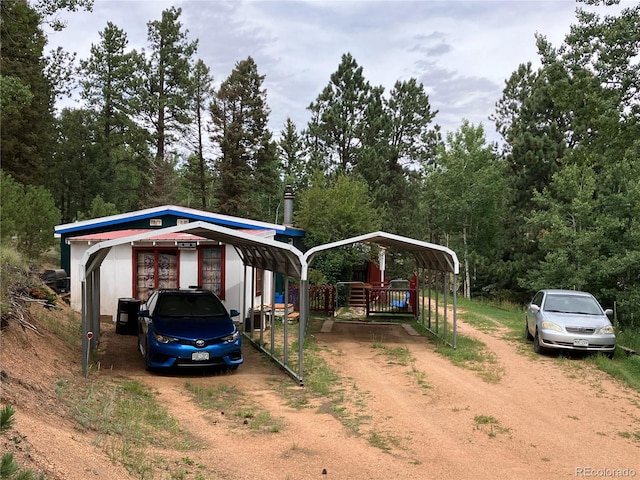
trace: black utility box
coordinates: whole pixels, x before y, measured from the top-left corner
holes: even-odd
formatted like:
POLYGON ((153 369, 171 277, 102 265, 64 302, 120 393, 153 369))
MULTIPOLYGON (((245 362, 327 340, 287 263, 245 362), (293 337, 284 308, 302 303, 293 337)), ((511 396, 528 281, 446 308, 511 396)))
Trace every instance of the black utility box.
POLYGON ((137 335, 137 331, 138 313, 140 309, 141 301, 133 298, 118 298, 118 304, 116 324, 116 333, 124 335, 137 335))

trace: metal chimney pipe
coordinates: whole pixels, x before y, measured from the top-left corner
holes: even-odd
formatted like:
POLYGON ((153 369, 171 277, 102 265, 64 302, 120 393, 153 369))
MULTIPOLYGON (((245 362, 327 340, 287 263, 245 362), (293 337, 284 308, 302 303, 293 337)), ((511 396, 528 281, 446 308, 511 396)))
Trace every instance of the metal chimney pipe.
POLYGON ((285 188, 284 199, 284 203, 283 222, 284 226, 293 226, 293 202, 294 196, 293 189, 290 185, 286 185, 285 188))

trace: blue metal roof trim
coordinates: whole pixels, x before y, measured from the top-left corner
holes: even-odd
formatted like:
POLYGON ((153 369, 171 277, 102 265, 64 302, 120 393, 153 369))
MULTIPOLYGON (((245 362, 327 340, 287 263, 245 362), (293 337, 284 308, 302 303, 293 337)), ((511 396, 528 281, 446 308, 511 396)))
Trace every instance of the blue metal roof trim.
POLYGON ((285 227, 281 225, 259 225, 204 215, 200 215, 172 209, 143 213, 125 217, 119 215, 119 218, 93 223, 89 225, 85 223, 76 226, 72 224, 66 228, 55 228, 55 235, 67 234, 81 231, 126 223, 169 215, 173 215, 182 218, 187 218, 192 220, 201 221, 226 226, 246 229, 259 230, 276 230, 278 233, 293 237, 300 237, 304 236, 304 231, 299 229, 285 227))

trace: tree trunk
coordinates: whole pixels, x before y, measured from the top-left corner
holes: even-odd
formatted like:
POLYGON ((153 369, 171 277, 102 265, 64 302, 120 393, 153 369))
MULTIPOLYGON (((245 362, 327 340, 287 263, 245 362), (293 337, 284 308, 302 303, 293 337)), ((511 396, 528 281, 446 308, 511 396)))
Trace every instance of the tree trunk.
POLYGON ((468 251, 467 236, 467 228, 463 226, 463 237, 464 259, 464 284, 463 291, 465 299, 471 299, 470 290, 470 269, 468 257, 469 253, 468 251))

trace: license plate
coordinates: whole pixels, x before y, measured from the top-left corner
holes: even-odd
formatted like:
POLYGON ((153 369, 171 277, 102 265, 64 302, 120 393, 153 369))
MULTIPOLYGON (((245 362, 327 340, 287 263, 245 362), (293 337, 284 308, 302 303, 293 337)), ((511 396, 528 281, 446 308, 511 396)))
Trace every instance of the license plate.
POLYGON ((209 352, 202 351, 200 352, 193 352, 191 356, 192 361, 204 361, 209 360, 209 352))
POLYGON ((574 339, 573 344, 574 346, 579 347, 588 347, 589 345, 589 344, 588 340, 584 339, 574 339))

